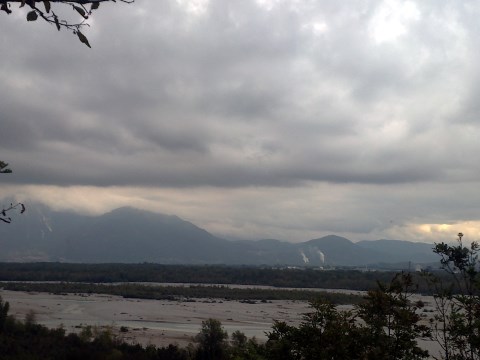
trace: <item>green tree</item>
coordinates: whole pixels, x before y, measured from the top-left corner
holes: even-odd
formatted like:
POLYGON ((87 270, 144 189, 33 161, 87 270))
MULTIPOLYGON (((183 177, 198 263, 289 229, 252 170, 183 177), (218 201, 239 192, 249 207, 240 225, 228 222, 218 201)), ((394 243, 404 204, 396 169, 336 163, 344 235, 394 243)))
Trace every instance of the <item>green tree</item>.
POLYGON ((379 283, 378 289, 368 292, 364 302, 357 306, 358 316, 364 323, 364 348, 368 359, 423 359, 428 357, 428 352, 420 348, 417 343, 417 338, 430 336, 429 329, 426 325, 419 324, 421 319, 417 311, 424 304, 420 302, 415 303, 410 300, 415 285, 410 273, 398 273, 388 285, 379 283))
POLYGON ((304 315, 303 321, 298 328, 288 325, 284 322, 276 322, 273 327, 273 331, 268 334, 268 340, 266 346, 268 359, 300 360, 307 359, 353 359, 360 358, 363 351, 363 345, 359 340, 363 338, 359 332, 360 328, 357 324, 355 314, 351 311, 340 311, 332 304, 322 299, 318 299, 310 303, 313 311, 304 315))
POLYGON ((238 330, 233 332, 231 336, 230 347, 230 358, 233 360, 260 360, 264 359, 263 355, 264 351, 264 346, 260 344, 256 341, 255 337, 249 339, 243 332, 238 330))
POLYGON ((0 333, 2 333, 5 327, 6 322, 7 320, 9 308, 9 304, 8 302, 4 302, 1 296, 0 297, 0 333))
MULTIPOLYGON (((10 15, 13 11, 11 5, 18 2, 20 9, 26 5, 30 8, 26 16, 27 21, 32 22, 40 19, 55 26, 59 32, 63 28, 69 30, 78 37, 79 40, 87 46, 91 47, 87 37, 81 31, 85 26, 89 26, 88 19, 92 15, 93 11, 97 10, 102 2, 116 2, 116 0, 29 0, 0 0, 0 10, 10 15), (58 14, 61 8, 70 8, 73 12, 74 16, 72 16, 73 20, 69 20, 64 18, 60 18, 58 14)), ((126 3, 132 3, 136 0, 117 0, 126 3)))
POLYGON ((210 318, 202 322, 202 326, 200 331, 195 338, 195 340, 198 344, 198 348, 196 358, 200 360, 221 360, 226 359, 228 348, 228 333, 223 328, 220 321, 215 319, 210 318))
POLYGON ((475 360, 480 359, 480 311, 478 257, 480 247, 478 243, 474 241, 469 246, 465 246, 462 240, 463 234, 459 233, 456 245, 441 243, 435 244, 434 252, 440 255, 442 268, 449 274, 453 280, 450 284, 446 285, 436 277, 431 274, 427 274, 427 280, 434 290, 434 298, 436 306, 436 315, 432 322, 432 338, 439 343, 443 351, 442 358, 449 360, 475 360))
POLYGON ((411 275, 402 273, 396 275, 388 286, 380 284, 378 289, 368 293, 363 302, 350 311, 340 311, 332 304, 324 300, 320 299, 311 303, 313 311, 304 315, 303 322, 297 327, 289 325, 284 322, 276 322, 268 336, 268 340, 266 346, 267 358, 273 360, 344 359, 395 360, 399 359, 420 360, 428 357, 428 351, 421 349, 417 343, 418 338, 428 335, 429 327, 419 324, 420 316, 416 313, 421 304, 413 303, 410 299, 413 283, 411 275))

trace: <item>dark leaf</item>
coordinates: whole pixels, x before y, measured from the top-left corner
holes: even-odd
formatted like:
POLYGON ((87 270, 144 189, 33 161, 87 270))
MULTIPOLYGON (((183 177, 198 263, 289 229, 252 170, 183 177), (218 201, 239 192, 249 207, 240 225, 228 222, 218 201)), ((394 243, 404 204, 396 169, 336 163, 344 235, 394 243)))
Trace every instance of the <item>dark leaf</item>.
POLYGON ((91 5, 91 10, 90 8, 91 12, 93 10, 97 10, 99 8, 100 4, 99 2, 93 2, 91 5))
POLYGON ((49 0, 45 0, 43 1, 46 13, 49 13, 51 8, 51 5, 49 0))
POLYGON ((88 40, 85 35, 84 35, 79 31, 76 32, 76 33, 80 41, 86 45, 90 48, 91 48, 90 44, 89 44, 88 40))
POLYGON ((0 220, 6 223, 11 223, 11 218, 4 218, 0 217, 0 220))
POLYGON ((2 3, 1 8, 0 6, 0 10, 4 11, 8 14, 9 14, 13 11, 11 11, 6 3, 2 3))
POLYGON ((73 6, 75 9, 82 17, 87 18, 89 17, 87 16, 86 15, 85 10, 82 8, 78 6, 73 5, 75 6, 73 6))
POLYGON ((38 16, 35 10, 30 11, 27 15, 27 21, 36 21, 38 17, 38 16))
POLYGON ((21 212, 19 213, 23 214, 26 210, 25 206, 23 205, 25 204, 21 204, 21 212))

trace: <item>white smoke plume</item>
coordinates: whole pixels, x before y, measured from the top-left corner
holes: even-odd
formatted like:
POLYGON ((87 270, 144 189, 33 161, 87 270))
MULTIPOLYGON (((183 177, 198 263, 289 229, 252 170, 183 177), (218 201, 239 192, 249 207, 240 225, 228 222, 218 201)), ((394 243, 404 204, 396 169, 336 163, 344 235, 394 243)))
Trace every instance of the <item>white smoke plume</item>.
POLYGON ((325 257, 324 253, 320 250, 317 249, 317 251, 319 255, 321 263, 324 264, 325 262, 325 257))
POLYGON ((302 256, 304 263, 307 264, 309 263, 309 259, 301 249, 300 253, 302 256))

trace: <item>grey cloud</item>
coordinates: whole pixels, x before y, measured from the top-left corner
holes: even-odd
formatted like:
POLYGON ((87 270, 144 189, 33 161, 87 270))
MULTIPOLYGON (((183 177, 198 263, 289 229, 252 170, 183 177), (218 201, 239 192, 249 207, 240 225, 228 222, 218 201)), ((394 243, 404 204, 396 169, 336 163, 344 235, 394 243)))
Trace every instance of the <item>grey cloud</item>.
MULTIPOLYGON (((269 11, 259 8, 254 1, 233 2, 211 0, 207 13, 196 17, 183 11, 175 1, 137 3, 130 7, 121 5, 100 9, 88 33, 94 49, 84 49, 74 38, 37 25, 35 36, 27 36, 33 24, 1 23, 0 30, 13 29, 11 40, 3 38, 2 46, 14 49, 8 55, 1 76, 10 80, 1 91, 0 125, 5 138, 0 145, 4 156, 26 174, 23 182, 66 185, 115 185, 247 187, 252 186, 299 186, 308 182, 388 184, 447 180, 458 159, 445 144, 441 149, 433 147, 438 131, 434 126, 450 127, 449 110, 443 110, 449 79, 462 85, 460 76, 446 73, 450 66, 462 64, 462 60, 451 54, 439 57, 446 45, 434 32, 435 24, 428 15, 429 10, 437 16, 445 15, 442 8, 421 5, 422 20, 412 24, 408 35, 394 44, 375 45, 369 37, 368 26, 380 2, 338 4, 331 2, 297 4, 298 8, 278 5, 269 11), (379 145, 372 134, 393 119, 405 120, 408 125, 403 135, 379 145), (303 25, 313 21, 325 21, 326 32, 316 36, 303 25), (27 80, 32 82, 23 89, 14 85, 27 80), (423 65, 418 49, 426 55, 423 65), (12 46, 22 42, 22 49, 12 46)), ((465 118, 476 118, 475 96, 457 111, 465 118)), ((467 152, 478 151, 477 145, 469 142, 467 152)), ((468 177, 478 179, 480 174, 470 171, 468 177)), ((441 28, 453 41, 456 35, 441 28)))

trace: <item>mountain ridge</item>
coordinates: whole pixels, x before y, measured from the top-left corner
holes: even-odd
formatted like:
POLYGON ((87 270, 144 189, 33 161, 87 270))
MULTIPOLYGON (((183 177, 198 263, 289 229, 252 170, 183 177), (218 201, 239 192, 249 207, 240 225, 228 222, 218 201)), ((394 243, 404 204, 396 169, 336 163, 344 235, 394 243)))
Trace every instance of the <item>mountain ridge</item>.
POLYGON ((186 221, 175 215, 167 215, 130 207, 121 207, 98 216, 86 216, 68 212, 54 211, 43 205, 31 205, 28 212, 16 218, 13 224, 0 227, 0 245, 4 250, 0 255, 0 261, 52 261, 97 263, 102 262, 152 262, 170 264, 206 264, 292 266, 360 266, 383 262, 397 263, 413 261, 419 263, 435 262, 433 253, 428 254, 426 250, 430 244, 391 240, 362 241, 357 243, 343 237, 331 235, 298 243, 294 243, 273 239, 266 239, 255 241, 239 240, 229 241, 216 236, 190 222, 186 221))

